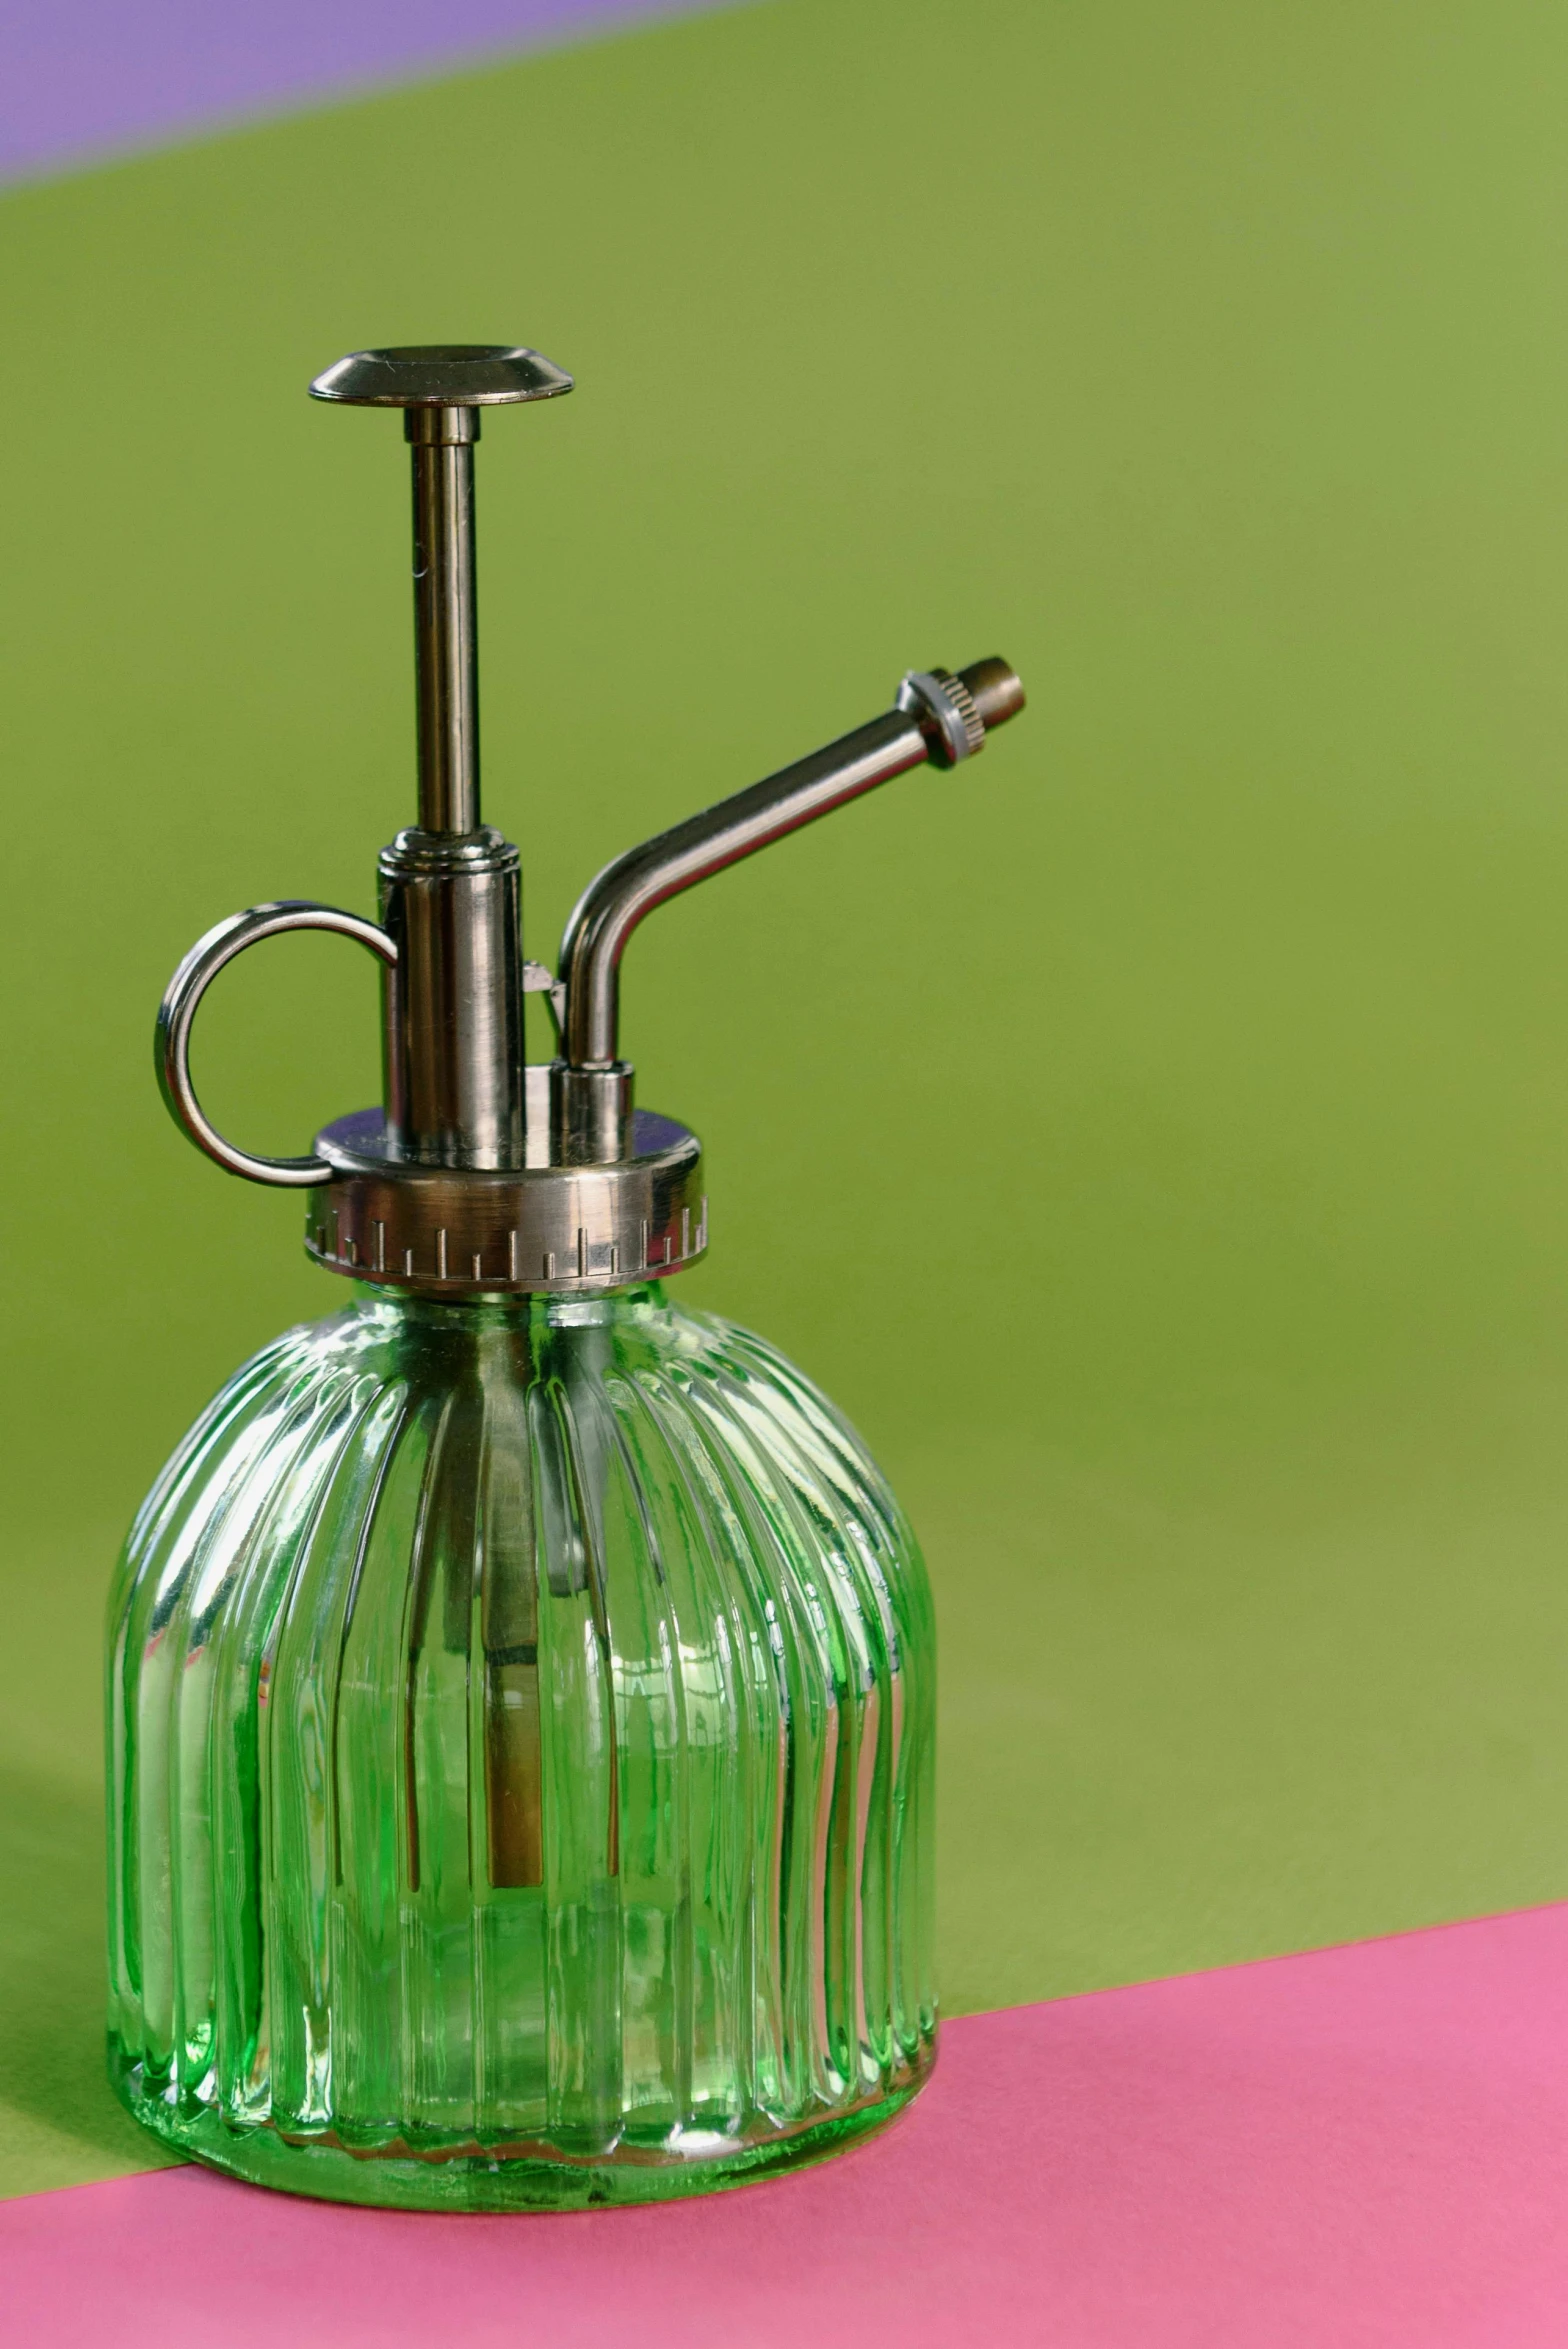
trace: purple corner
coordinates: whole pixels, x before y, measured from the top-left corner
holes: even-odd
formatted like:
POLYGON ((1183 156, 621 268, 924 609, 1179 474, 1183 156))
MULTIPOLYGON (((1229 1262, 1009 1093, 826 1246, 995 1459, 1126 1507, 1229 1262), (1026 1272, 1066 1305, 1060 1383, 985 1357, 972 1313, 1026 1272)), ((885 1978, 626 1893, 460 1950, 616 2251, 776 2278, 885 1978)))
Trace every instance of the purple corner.
POLYGON ((444 0, 433 9, 427 0, 13 0, 0 16, 0 177, 11 180, 83 164, 225 123, 469 63, 483 56, 559 43, 714 4, 714 0, 444 0))

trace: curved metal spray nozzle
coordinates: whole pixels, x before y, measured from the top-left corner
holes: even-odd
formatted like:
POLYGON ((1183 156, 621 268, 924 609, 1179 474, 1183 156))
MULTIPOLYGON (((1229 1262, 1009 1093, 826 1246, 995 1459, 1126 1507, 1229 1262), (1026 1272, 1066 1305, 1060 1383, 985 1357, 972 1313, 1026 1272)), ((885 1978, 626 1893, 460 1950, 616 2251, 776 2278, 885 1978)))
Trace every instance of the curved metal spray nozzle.
POLYGON ((620 960, 636 927, 654 908, 699 882, 923 762, 950 766, 982 749, 988 731, 1019 713, 1026 701, 1020 680, 1006 661, 993 657, 959 672, 911 672, 902 682, 894 709, 799 761, 626 852, 602 869, 586 889, 568 921, 561 946, 562 1057, 555 1070, 553 1122, 561 1155, 568 1162, 587 1163, 620 1157, 630 1110, 630 1073, 618 1055, 618 985, 620 960))

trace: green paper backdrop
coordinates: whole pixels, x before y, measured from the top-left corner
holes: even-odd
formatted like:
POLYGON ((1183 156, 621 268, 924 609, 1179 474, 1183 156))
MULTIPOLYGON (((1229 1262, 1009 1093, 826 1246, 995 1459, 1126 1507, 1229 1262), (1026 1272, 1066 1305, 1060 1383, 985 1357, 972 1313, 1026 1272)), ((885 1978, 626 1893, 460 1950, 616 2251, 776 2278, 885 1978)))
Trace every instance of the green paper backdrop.
MULTIPOLYGON (((1555 1897, 1568 1890, 1564 1163, 1568 1148, 1568 663, 1568 18, 1531 0, 1333 0, 1309 10, 1242 0, 774 0, 13 193, 0 208, 5 806, 5 1550, 0 2179, 17 2191, 152 2162, 99 2087, 97 1621, 113 1547, 159 1460, 221 1377, 280 1326, 339 1301, 298 1249, 299 1203, 222 1179, 168 1127, 149 1073, 152 1008, 179 954, 222 913, 279 894, 371 906, 374 850, 412 812, 405 466, 395 420, 314 408, 304 382, 344 349, 382 341, 522 337, 576 371, 572 400, 492 421, 480 454, 486 810, 525 847, 530 951, 549 959, 575 889, 607 855, 882 708, 903 668, 1003 651, 1026 675, 1032 709, 971 768, 913 777, 657 916, 628 960, 627 1036, 645 1100, 696 1123, 710 1146, 714 1250, 685 1291, 767 1331, 836 1394, 893 1472, 928 1542, 944 1621, 942 1971, 956 2012, 1555 1897)), ((204 1012, 197 1073, 220 1123, 280 1151, 376 1090, 373 974, 331 941, 287 941, 237 967, 204 1012)))

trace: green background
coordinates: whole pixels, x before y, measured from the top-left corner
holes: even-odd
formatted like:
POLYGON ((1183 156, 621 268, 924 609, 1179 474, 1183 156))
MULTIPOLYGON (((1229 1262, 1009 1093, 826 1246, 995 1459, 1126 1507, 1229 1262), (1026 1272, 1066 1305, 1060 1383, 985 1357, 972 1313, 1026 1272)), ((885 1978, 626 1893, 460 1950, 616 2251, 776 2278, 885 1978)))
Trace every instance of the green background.
MULTIPOLYGON (((892 1471, 929 1545, 944 1623, 942 1970, 949 2012, 992 2006, 1562 1896, 1568 1766, 1568 1327, 1562 1187, 1568 1144, 1568 666, 1568 17, 1530 1, 773 0, 14 192, 0 208, 4 822, 6 1456, 0 2176, 16 2191, 151 2163, 99 2086, 98 1632, 112 1550, 160 1458, 226 1372, 283 1324, 340 1301, 299 1252, 299 1202, 224 1180, 167 1125, 148 1066, 152 1007, 179 954, 222 913, 279 894, 371 906, 374 850, 412 811, 405 470, 394 420, 315 408, 304 382, 342 350, 386 340, 527 339, 579 375, 572 400, 491 422, 480 454, 487 814, 525 844, 531 951, 548 959, 576 888, 612 852, 884 707, 903 668, 1003 652, 1025 673, 1032 708, 974 767, 914 776, 658 916, 628 961, 627 1036, 646 1100, 696 1123, 710 1144, 714 1250, 684 1291, 769 1332, 836 1394, 892 1471)), ((239 1139, 282 1151, 377 1089, 372 970, 341 944, 298 940, 247 959, 204 1012, 197 1074, 239 1139)))

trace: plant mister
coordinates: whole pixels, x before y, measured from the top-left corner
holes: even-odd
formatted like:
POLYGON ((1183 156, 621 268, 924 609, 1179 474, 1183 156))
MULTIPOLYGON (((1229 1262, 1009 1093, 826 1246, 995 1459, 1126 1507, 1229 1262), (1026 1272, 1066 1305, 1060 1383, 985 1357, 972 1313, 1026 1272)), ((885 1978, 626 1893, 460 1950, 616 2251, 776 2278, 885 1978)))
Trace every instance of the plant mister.
POLYGON ((176 1122, 222 1168, 305 1195, 307 1253, 354 1288, 345 1309, 280 1337, 231 1378, 163 1470, 130 1531, 112 1598, 108 1673, 111 2075, 128 2109, 169 2146, 253 2182, 354 2203, 497 2210, 633 2202, 709 2190, 820 2156, 887 2122, 919 2089, 935 2057, 932 1927, 933 1611, 918 1547, 884 1479, 833 1405, 763 1340, 671 1301, 666 1285, 709 1244, 700 1142, 677 1121, 638 1106, 618 1036, 618 966, 637 924, 672 896, 913 767, 967 761, 1024 700, 1007 663, 910 673, 886 715, 617 858, 590 883, 566 926, 556 977, 522 955, 518 850, 480 820, 473 468, 482 411, 566 394, 572 379, 531 349, 459 346, 354 353, 311 384, 320 401, 403 409, 413 475, 419 820, 380 854, 378 921, 309 901, 263 904, 217 925, 179 965, 158 1015, 157 1073, 176 1122), (304 1158, 252 1156, 209 1123, 189 1077, 191 1021, 211 980, 246 947, 294 929, 341 933, 377 957, 383 981, 384 1105, 330 1123, 304 1158), (543 993, 559 1034, 554 1060, 527 1065, 522 1010, 543 993))

